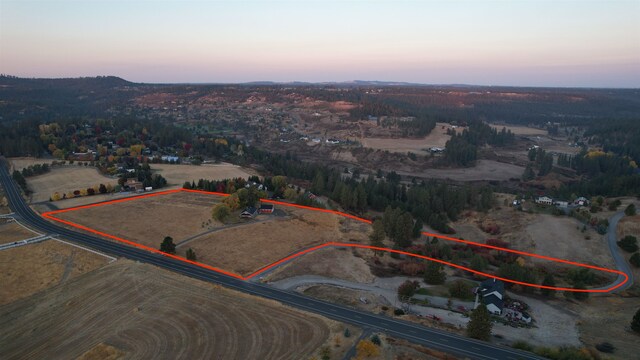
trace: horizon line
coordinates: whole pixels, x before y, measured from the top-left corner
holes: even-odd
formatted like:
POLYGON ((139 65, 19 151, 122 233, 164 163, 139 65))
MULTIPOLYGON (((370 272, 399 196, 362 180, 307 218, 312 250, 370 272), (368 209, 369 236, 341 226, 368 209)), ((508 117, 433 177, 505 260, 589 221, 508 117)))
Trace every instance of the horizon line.
POLYGON ((212 81, 192 82, 188 81, 182 82, 142 82, 132 81, 117 75, 103 75, 60 77, 29 77, 0 73, 0 78, 6 78, 26 80, 62 80, 85 79, 116 78, 137 85, 198 85, 202 86, 211 85, 245 85, 267 86, 271 85, 278 86, 288 85, 293 86, 302 86, 306 85, 315 86, 329 85, 344 86, 379 86, 416 87, 457 87, 480 88, 525 88, 548 89, 572 89, 595 90, 611 89, 628 90, 640 90, 640 85, 634 87, 588 86, 572 86, 568 85, 564 86, 540 85, 509 85, 493 84, 489 85, 462 83, 428 83, 385 80, 363 80, 359 79, 324 81, 305 81, 295 80, 285 81, 263 80, 256 80, 241 82, 218 82, 212 81))

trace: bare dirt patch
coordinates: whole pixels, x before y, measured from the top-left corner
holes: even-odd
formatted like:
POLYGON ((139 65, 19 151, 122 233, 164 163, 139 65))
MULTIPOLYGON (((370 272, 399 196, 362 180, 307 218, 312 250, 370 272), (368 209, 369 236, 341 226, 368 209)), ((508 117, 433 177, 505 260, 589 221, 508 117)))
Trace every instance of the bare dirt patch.
POLYGON ((0 251, 0 282, 4 285, 0 286, 0 305, 8 304, 16 300, 25 298, 39 291, 69 280, 103 266, 110 260, 106 257, 54 240, 48 240, 41 242, 0 251))
POLYGON ((213 206, 219 202, 221 198, 212 195, 183 192, 156 196, 76 210, 58 214, 56 217, 89 227, 94 229, 151 247, 158 248, 165 236, 171 236, 176 244, 184 239, 221 225, 211 220, 211 211, 213 206))
MULTIPOLYGON (((494 324, 492 333, 502 336, 511 342, 518 341, 523 341, 540 346, 556 347, 567 346, 580 346, 580 340, 577 325, 579 319, 576 314, 565 309, 566 305, 562 300, 541 300, 529 297, 521 296, 510 293, 510 297, 521 300, 527 303, 530 307, 528 311, 535 321, 535 326, 531 328, 515 328, 502 324, 494 324)), ((559 292, 556 296, 560 297, 559 292)))
POLYGON ((5 359, 32 358, 46 358, 53 354, 61 358, 77 358, 101 343, 107 344, 130 358, 172 358, 261 359, 265 358, 294 359, 307 358, 328 340, 339 323, 311 314, 291 309, 274 302, 257 298, 185 277, 145 264, 140 264, 123 260, 21 301, 0 307, 0 317, 3 325, 0 329, 0 356, 5 359))
POLYGON ((53 167, 50 172, 36 176, 27 178, 27 183, 30 189, 34 192, 31 197, 32 202, 48 201, 54 192, 67 193, 71 191, 85 189, 101 184, 110 184, 113 186, 117 185, 117 179, 102 175, 96 168, 82 166, 69 165, 61 167, 53 167))
POLYGON ((360 139, 362 146, 376 149, 402 153, 412 152, 418 154, 427 154, 430 147, 444 147, 450 136, 446 134, 446 129, 452 127, 448 124, 442 123, 437 123, 436 126, 429 135, 421 139, 393 138, 386 138, 364 137, 360 139))
POLYGON ((186 181, 198 181, 199 179, 220 180, 240 177, 245 179, 252 175, 256 175, 253 171, 235 165, 224 163, 219 164, 204 164, 199 166, 193 165, 151 164, 151 169, 165 178, 170 185, 181 185, 186 181))
POLYGON ((248 223, 244 225, 214 232, 190 242, 179 248, 178 254, 183 256, 188 248, 192 248, 198 256, 198 261, 243 275, 247 275, 267 265, 308 247, 340 239, 338 216, 334 215, 306 210, 288 210, 292 217, 257 223, 248 223))

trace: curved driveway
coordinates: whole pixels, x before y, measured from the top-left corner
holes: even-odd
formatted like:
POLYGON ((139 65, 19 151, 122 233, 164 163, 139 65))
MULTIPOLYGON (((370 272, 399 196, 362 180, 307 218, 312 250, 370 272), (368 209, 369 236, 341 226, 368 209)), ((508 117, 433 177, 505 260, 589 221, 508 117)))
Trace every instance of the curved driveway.
MULTIPOLYGON (((626 261, 617 244, 617 225, 621 218, 624 217, 624 212, 620 211, 609 218, 609 225, 606 237, 612 255, 616 264, 617 270, 618 270, 624 273, 628 276, 628 281, 624 284, 610 292, 612 293, 622 291, 632 286, 634 282, 634 278, 632 270, 628 262, 626 261)), ((625 279, 623 275, 619 275, 612 284, 596 289, 605 289, 622 283, 625 279)))

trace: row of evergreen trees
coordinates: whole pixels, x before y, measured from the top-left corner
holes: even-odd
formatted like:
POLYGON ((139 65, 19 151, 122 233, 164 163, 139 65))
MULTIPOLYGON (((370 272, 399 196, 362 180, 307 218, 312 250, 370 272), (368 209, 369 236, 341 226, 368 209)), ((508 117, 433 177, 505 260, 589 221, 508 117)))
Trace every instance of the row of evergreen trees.
POLYGON ((453 230, 446 224, 456 219, 463 210, 469 208, 485 211, 491 207, 494 199, 491 189, 485 187, 481 188, 469 185, 456 186, 434 181, 423 182, 408 186, 400 182, 400 177, 389 173, 385 179, 371 176, 361 179, 345 176, 338 170, 315 163, 300 162, 295 156, 268 153, 252 147, 247 150, 254 163, 260 164, 267 173, 284 175, 290 178, 311 181, 311 191, 317 195, 326 195, 347 210, 362 214, 368 209, 381 212, 390 206, 410 213, 412 216, 439 231, 449 233, 453 230))
POLYGON ((449 135, 451 135, 451 139, 445 144, 445 155, 443 159, 444 164, 448 165, 469 166, 477 159, 477 154, 478 148, 486 144, 497 146, 505 146, 511 144, 515 141, 515 135, 510 131, 503 127, 500 131, 480 121, 471 121, 467 129, 458 135, 453 129, 448 130, 449 135))

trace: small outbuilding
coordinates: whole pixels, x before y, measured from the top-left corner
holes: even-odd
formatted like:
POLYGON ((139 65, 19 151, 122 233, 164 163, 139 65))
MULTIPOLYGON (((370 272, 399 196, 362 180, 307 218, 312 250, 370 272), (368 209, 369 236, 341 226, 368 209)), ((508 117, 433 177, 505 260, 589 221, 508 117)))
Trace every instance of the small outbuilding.
POLYGON ((275 208, 276 207, 272 204, 261 204, 259 211, 260 214, 270 214, 274 212, 275 208))
POLYGON ((254 207, 247 207, 240 215, 241 218, 252 218, 256 216, 257 214, 257 209, 254 207))

